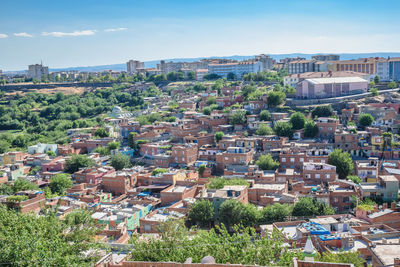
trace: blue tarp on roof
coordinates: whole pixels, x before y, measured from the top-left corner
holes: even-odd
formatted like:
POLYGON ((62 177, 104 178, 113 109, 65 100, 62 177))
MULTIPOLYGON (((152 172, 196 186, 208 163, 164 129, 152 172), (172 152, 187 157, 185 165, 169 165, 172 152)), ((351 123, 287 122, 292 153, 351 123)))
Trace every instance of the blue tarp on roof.
POLYGON ((318 235, 330 235, 330 231, 326 230, 322 225, 314 222, 307 222, 309 223, 304 223, 302 226, 307 230, 311 233, 309 234, 318 235))

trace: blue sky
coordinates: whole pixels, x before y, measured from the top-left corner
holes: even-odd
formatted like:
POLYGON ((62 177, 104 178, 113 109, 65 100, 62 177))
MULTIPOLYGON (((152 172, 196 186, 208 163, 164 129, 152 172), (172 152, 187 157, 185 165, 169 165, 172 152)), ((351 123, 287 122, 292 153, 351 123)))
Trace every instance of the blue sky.
POLYGON ((0 8, 0 70, 18 70, 27 69, 27 65, 42 61, 51 68, 122 63, 130 59, 136 59, 144 61, 166 58, 240 55, 290 53, 300 52, 305 53, 330 52, 334 53, 377 52, 400 52, 400 23, 398 17, 400 1, 344 0, 307 0, 303 1, 285 0, 280 1, 258 0, 143 0, 139 1, 109 0, 70 0, 66 1, 56 0, 2 0, 0 8))

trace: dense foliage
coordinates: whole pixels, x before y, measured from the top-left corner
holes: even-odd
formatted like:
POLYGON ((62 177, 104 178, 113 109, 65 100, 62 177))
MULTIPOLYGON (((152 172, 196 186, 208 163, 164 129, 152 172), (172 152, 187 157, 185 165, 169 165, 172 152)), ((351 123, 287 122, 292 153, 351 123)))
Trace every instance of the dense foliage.
POLYGON ((265 154, 267 155, 261 155, 258 159, 256 163, 261 170, 274 170, 278 168, 279 166, 279 162, 274 160, 272 156, 269 154, 265 154))
POLYGON ((9 266, 92 266, 99 257, 93 256, 85 256, 84 252, 94 247, 93 240, 95 234, 99 229, 94 225, 93 221, 88 213, 84 211, 74 211, 67 215, 63 222, 52 212, 44 216, 34 216, 27 214, 23 214, 7 209, 3 206, 0 206, 0 238, 1 242, 0 251, 0 262, 9 266))
POLYGON ((190 222, 194 225, 197 225, 201 227, 206 227, 210 226, 214 216, 214 208, 212 202, 211 202, 207 200, 199 200, 192 204, 188 214, 188 218, 190 222))
POLYGON ((354 168, 353 162, 351 157, 349 153, 345 152, 344 152, 340 149, 336 149, 331 153, 329 154, 328 163, 332 165, 336 166, 336 171, 339 176, 339 179, 344 179, 350 174, 351 174, 354 168))
POLYGON ((141 96, 134 95, 121 91, 129 85, 116 85, 110 88, 96 90, 92 92, 87 91, 81 95, 66 95, 59 93, 53 95, 49 94, 29 93, 23 96, 18 94, 13 97, 6 97, 2 95, 0 101, 0 130, 11 130, 19 134, 13 134, 9 132, 0 134, 0 152, 5 152, 13 148, 24 149, 26 146, 38 143, 53 143, 64 144, 68 142, 68 138, 65 130, 72 128, 82 128, 96 126, 102 124, 101 114, 108 112, 116 105, 118 105, 129 110, 136 108, 141 108, 144 103, 141 96))
POLYGON ((193 236, 181 222, 172 221, 162 225, 161 238, 140 239, 138 235, 130 239, 136 250, 132 254, 132 260, 139 261, 143 261, 166 262, 170 261, 183 263, 187 258, 191 257, 194 263, 199 263, 203 257, 208 256, 214 257, 217 263, 245 264, 254 265, 261 265, 265 266, 275 264, 281 266, 290 266, 294 257, 301 259, 305 258, 299 250, 293 250, 284 245, 284 241, 282 235, 275 231, 264 236, 257 234, 254 228, 248 228, 234 227, 234 231, 231 235, 224 226, 208 231, 198 231, 193 236))
POLYGON ((225 186, 232 185, 244 185, 249 186, 249 182, 248 182, 244 179, 238 178, 234 178, 230 179, 222 177, 215 177, 214 179, 213 177, 207 185, 207 188, 212 189, 221 189, 225 186))

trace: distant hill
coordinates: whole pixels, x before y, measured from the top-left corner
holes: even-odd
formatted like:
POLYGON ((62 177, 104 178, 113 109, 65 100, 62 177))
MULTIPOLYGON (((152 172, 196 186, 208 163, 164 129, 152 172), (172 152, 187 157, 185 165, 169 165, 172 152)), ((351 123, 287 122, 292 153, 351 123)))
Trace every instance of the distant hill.
MULTIPOLYGON (((120 64, 101 65, 95 66, 81 66, 77 67, 57 68, 51 68, 50 71, 67 71, 72 70, 92 72, 104 71, 105 70, 122 71, 126 70, 126 66, 124 62, 120 64)), ((361 58, 370 57, 400 57, 400 52, 377 52, 373 53, 339 53, 340 59, 345 60, 361 58)), ((233 55, 233 56, 206 57, 188 58, 183 58, 163 59, 167 62, 171 61, 178 62, 190 62, 197 61, 201 59, 212 58, 221 58, 237 60, 244 60, 254 58, 254 55, 246 56, 233 55)), ((291 53, 289 54, 268 54, 273 58, 278 61, 281 59, 289 57, 304 57, 308 59, 317 54, 291 53)), ((161 60, 155 60, 151 61, 145 61, 145 67, 150 68, 154 68, 161 60)), ((14 71, 11 73, 21 73, 27 71, 14 71)), ((330 54, 328 53, 321 53, 324 54, 330 54)))

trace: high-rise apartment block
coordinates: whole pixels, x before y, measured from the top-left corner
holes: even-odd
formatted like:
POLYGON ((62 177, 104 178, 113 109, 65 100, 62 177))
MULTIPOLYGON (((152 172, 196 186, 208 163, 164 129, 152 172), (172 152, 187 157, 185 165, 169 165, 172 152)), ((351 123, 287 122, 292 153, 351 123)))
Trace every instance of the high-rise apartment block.
POLYGON ((145 67, 144 62, 139 61, 135 60, 130 60, 126 63, 127 67, 127 72, 128 74, 132 74, 138 72, 139 69, 144 69, 145 67))
POLYGON ((41 77, 45 77, 49 74, 49 70, 47 66, 43 66, 42 64, 36 64, 32 65, 29 65, 28 68, 28 76, 29 78, 41 80, 43 78, 41 77))

